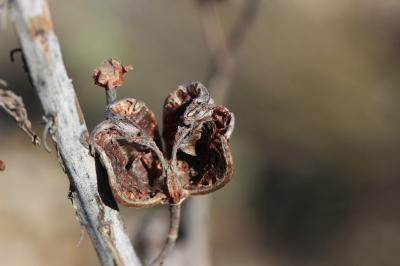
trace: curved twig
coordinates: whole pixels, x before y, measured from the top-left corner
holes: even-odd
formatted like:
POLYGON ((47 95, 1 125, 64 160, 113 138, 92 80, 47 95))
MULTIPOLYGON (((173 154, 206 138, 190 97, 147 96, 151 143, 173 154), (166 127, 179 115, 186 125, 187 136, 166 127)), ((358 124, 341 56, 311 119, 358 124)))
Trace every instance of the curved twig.
POLYGON ((52 150, 51 149, 48 145, 47 140, 48 135, 50 134, 52 137, 53 139, 54 129, 54 119, 52 116, 46 117, 48 116, 43 116, 43 118, 42 118, 45 123, 45 125, 42 136, 43 145, 46 151, 50 153, 51 153, 52 150))
POLYGON ((217 4, 215 0, 203 0, 199 2, 199 7, 205 40, 210 54, 210 65, 206 85, 213 90, 214 98, 218 103, 223 103, 226 99, 234 74, 236 67, 236 54, 243 43, 246 35, 253 24, 260 6, 261 0, 246 0, 241 13, 235 23, 227 37, 222 28, 222 27, 219 15, 216 9, 217 4))
POLYGON ((170 254, 174 247, 178 236, 178 232, 180 223, 181 209, 181 204, 173 205, 171 203, 170 208, 170 224, 167 239, 161 252, 158 256, 150 265, 153 266, 159 265, 163 265, 165 260, 169 254, 170 254))

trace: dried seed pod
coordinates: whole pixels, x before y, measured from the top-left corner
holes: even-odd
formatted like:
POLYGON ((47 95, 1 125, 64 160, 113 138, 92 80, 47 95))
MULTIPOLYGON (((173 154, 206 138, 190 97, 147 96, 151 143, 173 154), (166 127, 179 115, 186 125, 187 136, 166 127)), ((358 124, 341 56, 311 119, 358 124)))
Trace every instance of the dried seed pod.
POLYGON ((190 194, 205 194, 216 190, 222 187, 231 179, 233 172, 233 165, 229 144, 229 139, 234 126, 234 115, 225 107, 215 105, 207 90, 201 83, 194 82, 186 85, 181 86, 167 97, 164 105, 163 122, 164 126, 163 131, 163 137, 165 141, 167 155, 180 171, 186 174, 180 174, 180 181, 184 189, 189 191, 190 194))
POLYGON ((160 150, 160 139, 157 125, 154 114, 147 108, 143 102, 135 99, 128 98, 116 102, 107 107, 108 119, 99 124, 93 131, 90 137, 91 146, 99 155, 100 160, 107 172, 110 186, 115 197, 118 202, 124 205, 134 207, 150 207, 163 201, 166 198, 162 192, 163 188, 162 179, 165 164, 163 156, 160 150))
MULTIPOLYGON (((165 142, 167 157, 169 158, 171 157, 172 149, 179 126, 185 125, 183 120, 185 116, 183 115, 188 112, 189 104, 191 109, 201 104, 213 104, 213 101, 210 96, 207 90, 200 82, 194 82, 189 84, 179 86, 178 89, 169 94, 164 103, 163 114, 163 138, 165 142)), ((191 116, 186 115, 186 124, 190 121, 187 119, 191 116)))
POLYGON ((115 96, 107 94, 109 104, 106 113, 107 119, 98 125, 93 131, 90 137, 90 144, 93 150, 92 154, 98 153, 101 161, 107 172, 110 186, 115 198, 119 203, 132 207, 150 207, 159 203, 171 203, 171 218, 169 235, 163 250, 154 262, 159 265, 174 245, 179 224, 180 204, 191 195, 210 193, 224 186, 232 178, 232 159, 229 144, 229 139, 234 127, 234 115, 225 107, 215 105, 206 88, 197 81, 180 87, 169 95, 165 102, 163 112, 163 136, 166 148, 166 161, 160 149, 161 143, 154 115, 141 101, 127 98, 114 103, 115 96))

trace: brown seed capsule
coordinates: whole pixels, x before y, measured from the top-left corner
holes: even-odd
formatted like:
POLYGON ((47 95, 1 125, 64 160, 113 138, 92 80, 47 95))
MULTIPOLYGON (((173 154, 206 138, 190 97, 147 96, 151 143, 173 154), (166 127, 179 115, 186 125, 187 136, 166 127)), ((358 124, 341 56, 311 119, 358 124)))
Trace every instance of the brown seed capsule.
POLYGON ((196 81, 187 85, 181 86, 167 97, 164 105, 163 122, 164 126, 163 135, 165 141, 168 158, 175 158, 186 175, 181 175, 181 182, 185 188, 192 194, 203 194, 211 192, 218 189, 226 184, 231 179, 233 172, 233 164, 229 144, 229 139, 234 126, 234 115, 225 107, 215 105, 206 88, 201 84, 196 81))
POLYGON ((191 195, 209 193, 224 186, 232 178, 232 159, 229 144, 229 139, 234 126, 234 116, 227 108, 215 105, 206 88, 198 82, 194 82, 187 85, 181 86, 167 97, 164 105, 163 116, 164 124, 163 133, 166 149, 166 160, 161 150, 161 142, 156 121, 154 115, 145 105, 142 101, 129 98, 121 100, 112 104, 107 107, 107 120, 102 122, 95 128, 90 137, 91 146, 100 156, 100 160, 107 171, 111 188, 115 197, 119 203, 134 207, 148 207, 160 203, 178 204, 191 195))
POLYGON ((147 108, 143 102, 134 99, 128 98, 116 102, 108 107, 107 110, 109 119, 99 124, 93 131, 90 138, 91 145, 100 156, 100 160, 107 171, 111 188, 115 197, 119 203, 129 206, 136 207, 150 207, 160 202, 164 195, 162 193, 162 185, 158 178, 162 175, 163 167, 162 168, 163 159, 162 154, 158 147, 160 146, 160 139, 154 114, 147 108))

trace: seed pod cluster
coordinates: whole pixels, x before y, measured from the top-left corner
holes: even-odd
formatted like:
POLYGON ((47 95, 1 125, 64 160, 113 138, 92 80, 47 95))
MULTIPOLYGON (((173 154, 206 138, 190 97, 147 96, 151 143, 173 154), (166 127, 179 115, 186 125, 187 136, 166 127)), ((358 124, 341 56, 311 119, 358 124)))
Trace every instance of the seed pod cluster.
POLYGON ((167 203, 178 204, 191 195, 210 193, 222 187, 231 179, 233 171, 232 158, 229 145, 229 141, 234 125, 234 116, 226 107, 215 105, 206 88, 199 81, 180 86, 170 94, 165 101, 163 111, 163 130, 162 134, 165 146, 165 153, 162 147, 155 116, 142 101, 130 98, 124 99, 113 103, 108 106, 106 111, 108 119, 100 123, 93 131, 90 137, 90 142, 93 154, 97 154, 108 175, 109 183, 115 198, 121 204, 134 207, 149 207, 159 203, 167 203))

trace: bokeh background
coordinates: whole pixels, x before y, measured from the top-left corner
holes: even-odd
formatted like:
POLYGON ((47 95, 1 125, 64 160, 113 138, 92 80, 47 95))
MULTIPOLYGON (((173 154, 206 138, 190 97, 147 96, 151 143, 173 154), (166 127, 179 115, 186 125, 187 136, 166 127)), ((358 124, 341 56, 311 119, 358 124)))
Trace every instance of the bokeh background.
MULTIPOLYGON (((235 175, 231 183, 212 196, 211 237, 211 258, 214 265, 365 265, 399 265, 400 229, 400 104, 400 0, 303 0, 269 1, 265 0, 237 58, 237 69, 226 104, 236 115, 237 125, 232 140, 235 163, 235 175)), ((200 22, 199 11, 195 1, 181 0, 62 1, 53 0, 49 3, 69 75, 72 79, 90 129, 103 119, 104 93, 94 86, 91 77, 92 69, 106 58, 115 58, 134 65, 134 71, 127 76, 125 84, 119 91, 120 97, 142 98, 160 119, 162 103, 166 95, 180 84, 206 78, 209 59, 200 22)), ((86 234, 80 244, 80 227, 67 196, 68 180, 61 170, 54 155, 30 144, 29 138, 0 109, 0 158, 7 163, 6 172, 0 172, 0 256, 2 265, 98 265, 98 260, 86 234)), ((18 45, 12 26, 9 22, 0 32, 0 77, 8 81, 11 88, 23 97, 35 130, 41 133, 42 127, 40 105, 19 60, 10 63, 9 52, 18 45)), ((242 0, 222 2, 218 7, 225 29, 229 28, 241 8, 242 0)), ((122 209, 131 235, 135 236, 135 223, 153 210, 122 209)))

